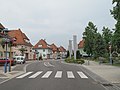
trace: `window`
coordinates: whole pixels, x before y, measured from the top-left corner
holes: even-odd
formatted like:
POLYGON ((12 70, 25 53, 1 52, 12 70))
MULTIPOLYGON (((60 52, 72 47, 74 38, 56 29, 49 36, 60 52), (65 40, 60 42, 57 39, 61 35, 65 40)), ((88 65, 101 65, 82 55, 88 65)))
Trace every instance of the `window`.
POLYGON ((45 49, 43 49, 43 52, 45 52, 45 49))
POLYGON ((43 54, 43 58, 44 57, 47 55, 43 54))
POLYGON ((42 45, 38 45, 38 47, 42 47, 42 45))

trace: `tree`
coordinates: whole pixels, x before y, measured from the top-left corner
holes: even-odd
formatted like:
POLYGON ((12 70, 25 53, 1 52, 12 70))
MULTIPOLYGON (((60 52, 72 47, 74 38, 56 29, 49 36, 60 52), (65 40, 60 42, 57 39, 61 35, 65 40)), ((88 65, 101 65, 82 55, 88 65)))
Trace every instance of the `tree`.
POLYGON ((115 20, 117 21, 115 25, 115 30, 114 28, 115 31, 114 32, 113 41, 114 45, 119 53, 120 53, 120 0, 113 0, 113 2, 112 3, 116 5, 114 6, 112 11, 111 9, 110 11, 115 20))
POLYGON ((106 49, 105 53, 108 54, 109 52, 109 45, 111 41, 112 43, 113 34, 111 30, 107 27, 103 27, 102 32, 103 30, 102 34, 103 40, 104 38, 105 45, 105 49, 106 49))
POLYGON ((81 57, 80 51, 78 49, 76 52, 76 59, 80 59, 81 57))
POLYGON ((101 34, 99 33, 97 33, 95 37, 95 41, 94 52, 94 56, 93 54, 94 58, 103 57, 104 57, 105 53, 105 43, 103 39, 101 34))
POLYGON ((95 37, 97 32, 96 24, 95 26, 92 22, 89 22, 87 27, 85 28, 85 32, 83 34, 83 39, 85 40, 84 47, 84 51, 90 56, 92 56, 94 52, 95 41, 95 37))
POLYGON ((24 56, 24 52, 27 51, 26 49, 22 47, 22 48, 19 49, 19 51, 20 51, 22 56, 24 56))

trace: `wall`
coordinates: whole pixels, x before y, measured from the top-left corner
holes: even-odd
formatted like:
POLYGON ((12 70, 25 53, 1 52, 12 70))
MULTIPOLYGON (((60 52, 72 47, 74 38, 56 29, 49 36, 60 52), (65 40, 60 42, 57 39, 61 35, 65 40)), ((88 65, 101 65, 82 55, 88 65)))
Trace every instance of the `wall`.
POLYGON ((12 47, 13 53, 14 51, 14 56, 19 55, 21 55, 21 52, 18 50, 22 48, 22 47, 26 49, 27 51, 24 52, 24 56, 26 56, 26 52, 28 55, 28 59, 33 59, 34 52, 33 54, 32 49, 32 47, 27 46, 23 45, 19 45, 12 47))
POLYGON ((46 59, 51 58, 51 56, 52 50, 48 49, 37 49, 38 53, 39 52, 36 56, 38 60, 41 55, 42 57, 42 59, 46 59), (48 56, 49 54, 49 58, 48 56))

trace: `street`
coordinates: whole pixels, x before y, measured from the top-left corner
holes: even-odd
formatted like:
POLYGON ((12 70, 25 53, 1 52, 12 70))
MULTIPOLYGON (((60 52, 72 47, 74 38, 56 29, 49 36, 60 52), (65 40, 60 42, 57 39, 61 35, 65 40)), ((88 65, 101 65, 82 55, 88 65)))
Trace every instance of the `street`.
POLYGON ((45 61, 37 61, 31 64, 26 67, 26 73, 24 73, 8 81, 1 84, 0 85, 0 90, 105 90, 105 88, 100 84, 99 84, 93 80, 90 76, 83 71, 82 72, 81 66, 75 66, 67 64, 61 63, 61 60, 47 60, 45 61))

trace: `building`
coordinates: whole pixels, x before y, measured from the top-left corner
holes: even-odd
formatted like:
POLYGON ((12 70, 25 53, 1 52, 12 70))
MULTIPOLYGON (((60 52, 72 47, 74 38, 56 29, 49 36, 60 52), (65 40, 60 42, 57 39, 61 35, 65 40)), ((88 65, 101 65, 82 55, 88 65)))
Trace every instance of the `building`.
POLYGON ((84 42, 86 41, 82 40, 81 40, 78 45, 78 50, 79 50, 81 55, 84 56, 88 56, 86 52, 84 50, 84 42))
POLYGON ((25 35, 26 34, 22 32, 21 29, 16 29, 18 30, 10 30, 8 33, 9 36, 11 37, 15 40, 16 46, 13 46, 12 48, 13 52, 13 56, 17 56, 22 55, 26 57, 26 59, 33 59, 33 55, 32 48, 33 47, 31 43, 30 44, 30 39, 25 35))
POLYGON ((67 53, 66 49, 62 46, 60 46, 59 49, 60 56, 61 58, 65 58, 67 54, 67 53))
POLYGON ((53 43, 50 47, 52 50, 52 58, 55 59, 59 58, 59 50, 57 46, 53 43))
MULTIPOLYGON (((6 58, 10 58, 10 51, 12 53, 12 50, 10 48, 8 44, 11 39, 8 35, 8 30, 5 30, 5 28, 0 22, 0 58, 6 58), (6 56, 7 54, 7 57, 6 56)), ((12 58, 12 54, 11 55, 12 58)))
POLYGON ((39 42, 33 47, 34 53, 34 58, 38 60, 43 59, 48 59, 52 58, 52 50, 49 44, 46 44, 48 43, 44 40, 43 39, 39 40, 39 42))

